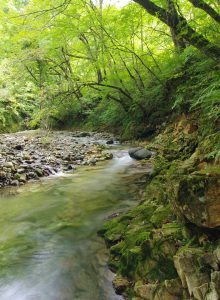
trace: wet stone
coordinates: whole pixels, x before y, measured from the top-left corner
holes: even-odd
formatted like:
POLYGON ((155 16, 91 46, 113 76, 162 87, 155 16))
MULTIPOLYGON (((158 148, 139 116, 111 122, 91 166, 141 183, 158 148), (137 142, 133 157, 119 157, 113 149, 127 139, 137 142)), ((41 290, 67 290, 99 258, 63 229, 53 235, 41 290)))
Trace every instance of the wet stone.
MULTIPOLYGON (((45 176, 53 175, 59 172, 71 171, 75 170, 75 166, 88 165, 94 165, 99 161, 113 158, 111 153, 107 154, 99 150, 96 145, 104 144, 105 135, 91 132, 72 132, 58 131, 54 132, 40 131, 25 131, 17 133, 0 135, 0 188, 9 185, 22 184, 29 180, 33 181, 45 176)), ((110 135, 106 135, 106 138, 109 140, 113 139, 110 135)))

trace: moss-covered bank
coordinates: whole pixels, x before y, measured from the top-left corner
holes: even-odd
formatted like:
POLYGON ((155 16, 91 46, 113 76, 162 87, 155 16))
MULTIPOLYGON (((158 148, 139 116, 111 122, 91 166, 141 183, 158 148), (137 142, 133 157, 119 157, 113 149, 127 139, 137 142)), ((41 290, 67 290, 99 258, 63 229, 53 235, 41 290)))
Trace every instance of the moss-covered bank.
POLYGON ((125 298, 138 300, 142 299, 151 300, 175 300, 182 299, 215 300, 220 299, 220 186, 220 168, 219 163, 220 151, 220 131, 216 130, 204 136, 200 132, 199 127, 194 117, 184 115, 167 127, 152 141, 145 146, 149 149, 156 151, 157 155, 150 159, 154 166, 154 173, 149 175, 149 179, 145 192, 145 198, 137 207, 126 213, 118 216, 107 222, 99 232, 105 239, 110 251, 109 267, 117 273, 113 283, 117 292, 123 294, 125 298))

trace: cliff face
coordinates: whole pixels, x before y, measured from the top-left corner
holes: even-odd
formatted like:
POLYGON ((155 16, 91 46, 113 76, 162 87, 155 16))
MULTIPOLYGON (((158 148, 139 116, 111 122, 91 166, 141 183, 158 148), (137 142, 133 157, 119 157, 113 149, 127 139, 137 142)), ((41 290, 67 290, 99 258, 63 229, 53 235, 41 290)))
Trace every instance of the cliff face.
POLYGON ((191 116, 182 115, 177 121, 166 127, 152 142, 146 144, 146 148, 158 154, 150 159, 154 166, 154 173, 149 175, 149 181, 145 190, 145 199, 134 209, 107 222, 100 232, 104 237, 110 249, 110 256, 109 265, 117 274, 113 283, 117 292, 129 299, 138 300, 142 299, 151 300, 187 300, 191 299, 202 300, 215 300, 220 299, 220 177, 219 150, 220 132, 216 131, 211 134, 201 135, 196 119, 191 116))

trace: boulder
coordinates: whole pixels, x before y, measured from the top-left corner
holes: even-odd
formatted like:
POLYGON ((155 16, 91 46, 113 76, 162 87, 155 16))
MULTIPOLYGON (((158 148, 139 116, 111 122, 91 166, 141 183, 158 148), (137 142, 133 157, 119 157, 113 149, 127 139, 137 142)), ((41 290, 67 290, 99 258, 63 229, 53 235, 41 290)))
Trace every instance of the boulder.
POLYGON ((135 159, 140 160, 150 158, 153 154, 153 152, 141 147, 136 147, 138 148, 133 148, 128 151, 128 152, 130 156, 131 157, 135 159))
POLYGON ((220 226, 220 177, 218 176, 213 177, 205 176, 192 175, 190 176, 185 176, 181 179, 177 189, 177 193, 174 200, 175 206, 186 219, 200 227, 213 228, 220 226))

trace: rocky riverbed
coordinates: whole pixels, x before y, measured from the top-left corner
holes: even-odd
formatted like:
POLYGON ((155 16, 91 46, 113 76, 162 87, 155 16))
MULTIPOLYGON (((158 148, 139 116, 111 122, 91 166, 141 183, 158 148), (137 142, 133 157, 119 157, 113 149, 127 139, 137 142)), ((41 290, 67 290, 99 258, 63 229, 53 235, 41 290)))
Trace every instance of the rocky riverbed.
POLYGON ((74 171, 78 166, 87 165, 95 165, 97 162, 112 158, 112 154, 107 152, 104 145, 107 144, 113 143, 113 138, 109 134, 105 134, 86 132, 81 132, 53 131, 55 132, 41 131, 25 131, 12 134, 0 134, 0 188, 7 186, 15 186, 22 185, 29 181, 36 180, 42 177, 47 176, 54 175, 60 172, 74 171))

